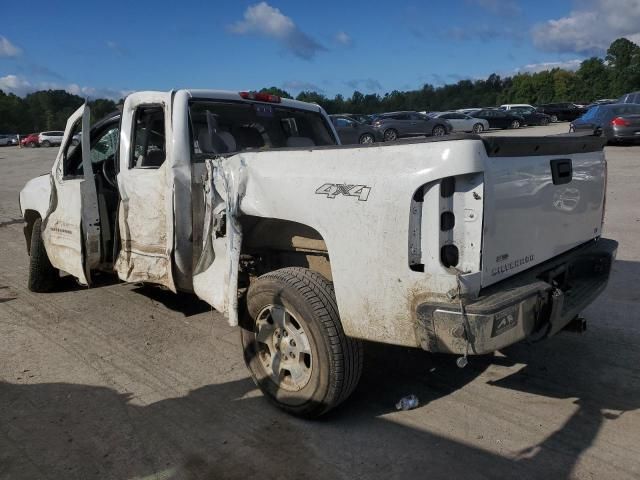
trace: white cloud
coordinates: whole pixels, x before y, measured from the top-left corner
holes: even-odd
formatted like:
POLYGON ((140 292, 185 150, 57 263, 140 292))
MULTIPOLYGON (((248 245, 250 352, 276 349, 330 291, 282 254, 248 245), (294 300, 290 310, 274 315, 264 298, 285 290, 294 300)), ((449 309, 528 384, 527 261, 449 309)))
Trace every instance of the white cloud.
POLYGON ((33 91, 32 86, 28 81, 18 76, 10 74, 0 78, 0 90, 9 93, 13 93, 19 96, 23 96, 31 91, 33 91))
POLYGON ((0 57, 15 57, 21 55, 22 51, 21 49, 12 43, 4 36, 0 35, 0 57))
POLYGON ((129 90, 122 90, 106 88, 99 88, 83 86, 73 83, 65 85, 47 82, 32 83, 23 77, 11 74, 0 78, 0 90, 17 95, 22 97, 32 92, 40 90, 56 89, 65 90, 72 94, 92 99, 99 98, 106 98, 116 100, 122 98, 132 92, 129 90))
POLYGON ((636 42, 640 39, 640 0, 585 0, 567 16, 557 19, 553 19, 535 26, 532 30, 534 44, 543 50, 561 52, 574 52, 592 54, 600 54, 605 51, 613 40, 624 36, 636 42))
POLYGON ((298 28, 291 18, 285 15, 277 8, 272 7, 264 1, 248 7, 244 13, 243 19, 229 26, 229 31, 237 35, 255 34, 276 40, 287 50, 299 57, 308 60, 314 57, 317 53, 326 49, 312 38, 298 28))
POLYGON ((339 31, 334 37, 334 39, 339 45, 346 46, 350 46, 354 43, 350 35, 343 31, 339 31))
POLYGON ((530 64, 525 65, 516 69, 514 73, 536 73, 551 70, 557 68, 565 70, 576 71, 580 66, 583 60, 581 59, 571 59, 573 60, 550 62, 546 62, 530 64))

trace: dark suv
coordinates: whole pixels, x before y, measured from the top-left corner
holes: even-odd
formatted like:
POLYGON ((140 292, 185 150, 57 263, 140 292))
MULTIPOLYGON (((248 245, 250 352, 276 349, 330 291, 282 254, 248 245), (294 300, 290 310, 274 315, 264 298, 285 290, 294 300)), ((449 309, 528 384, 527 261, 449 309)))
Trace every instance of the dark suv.
POLYGON ((376 117, 373 123, 373 127, 379 130, 382 134, 385 141, 392 141, 402 137, 419 136, 442 136, 450 133, 453 127, 447 120, 438 118, 431 118, 423 114, 413 111, 385 113, 376 117))
POLYGON ((629 93, 628 93, 622 96, 618 101, 618 103, 625 103, 640 104, 640 91, 629 93))
POLYGON ((584 114, 586 110, 577 106, 572 103, 564 102, 562 103, 555 103, 545 104, 538 106, 537 110, 550 116, 552 122, 563 121, 572 121, 584 114))

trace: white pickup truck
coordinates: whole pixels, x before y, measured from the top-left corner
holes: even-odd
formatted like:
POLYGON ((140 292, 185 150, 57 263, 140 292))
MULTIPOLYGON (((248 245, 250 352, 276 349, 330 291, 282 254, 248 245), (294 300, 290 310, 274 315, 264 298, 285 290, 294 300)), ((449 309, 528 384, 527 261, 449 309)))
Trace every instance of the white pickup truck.
POLYGON ((271 401, 288 412, 305 417, 319 416, 347 398, 357 385, 362 367, 362 340, 464 355, 489 353, 525 339, 542 339, 566 327, 605 288, 618 243, 601 237, 606 187, 606 165, 601 138, 579 136, 484 138, 474 135, 458 135, 363 146, 342 146, 325 112, 318 106, 258 93, 197 90, 129 94, 122 112, 90 125, 88 107, 82 107, 69 118, 62 144, 50 174, 31 180, 19 195, 30 259, 29 287, 35 292, 53 289, 61 271, 74 276, 82 285, 91 285, 95 271, 116 272, 121 281, 159 284, 173 291, 190 291, 227 316, 231 325, 239 325, 246 364, 258 386, 271 401), (78 131, 88 132, 76 146, 72 140, 78 131))

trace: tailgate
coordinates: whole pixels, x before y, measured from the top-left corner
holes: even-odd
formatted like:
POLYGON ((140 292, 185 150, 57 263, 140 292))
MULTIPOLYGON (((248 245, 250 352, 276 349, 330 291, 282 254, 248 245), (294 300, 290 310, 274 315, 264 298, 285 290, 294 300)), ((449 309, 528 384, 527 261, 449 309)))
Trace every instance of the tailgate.
POLYGON ((488 156, 485 169, 485 191, 482 259, 482 286, 490 285, 552 258, 601 235, 602 218, 606 178, 606 165, 603 152, 603 141, 596 137, 572 136, 555 136, 536 138, 494 138, 485 140, 488 156))

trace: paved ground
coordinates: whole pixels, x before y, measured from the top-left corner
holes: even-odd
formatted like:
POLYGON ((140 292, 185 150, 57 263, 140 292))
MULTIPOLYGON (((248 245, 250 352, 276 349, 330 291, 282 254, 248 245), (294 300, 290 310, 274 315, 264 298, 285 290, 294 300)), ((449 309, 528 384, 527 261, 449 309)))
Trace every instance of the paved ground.
MULTIPOLYGON (((452 358, 401 349, 368 345, 364 378, 354 396, 342 407, 317 423, 292 419, 269 406, 248 378, 241 357, 237 331, 226 326, 223 318, 192 297, 171 295, 154 288, 108 283, 86 291, 67 281, 59 292, 40 296, 26 291, 27 261, 16 195, 26 179, 50 169, 54 149, 22 150, 11 147, 0 149, 0 479, 52 478, 182 479, 203 478, 461 478, 628 479, 640 477, 640 247, 637 242, 640 231, 640 147, 608 147, 609 175, 606 233, 621 243, 610 287, 585 313, 590 329, 583 335, 563 333, 541 344, 519 345, 488 359, 473 359, 465 370, 456 369, 452 358), (394 412, 394 402, 409 392, 418 394, 422 405, 414 411, 394 412)), ((543 128, 531 128, 505 134, 532 134, 565 132, 567 123, 543 128)))

